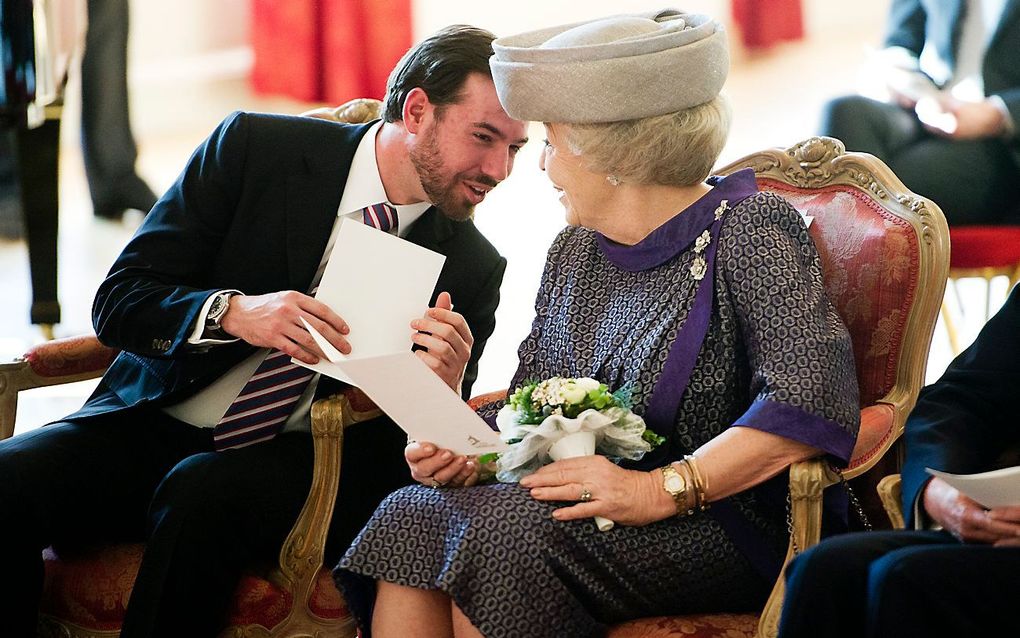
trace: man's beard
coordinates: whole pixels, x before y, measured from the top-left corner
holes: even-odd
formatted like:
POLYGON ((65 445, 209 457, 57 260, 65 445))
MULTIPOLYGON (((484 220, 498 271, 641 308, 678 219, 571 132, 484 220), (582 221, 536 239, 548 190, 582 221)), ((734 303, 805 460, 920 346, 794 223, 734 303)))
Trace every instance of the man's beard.
POLYGON ((483 174, 479 174, 469 177, 463 174, 455 175, 448 179, 444 178, 445 166, 437 137, 438 121, 422 142, 410 149, 409 156, 429 201, 442 211, 447 217, 455 221, 467 221, 473 217, 475 205, 459 192, 461 182, 467 179, 494 188, 498 182, 483 174))

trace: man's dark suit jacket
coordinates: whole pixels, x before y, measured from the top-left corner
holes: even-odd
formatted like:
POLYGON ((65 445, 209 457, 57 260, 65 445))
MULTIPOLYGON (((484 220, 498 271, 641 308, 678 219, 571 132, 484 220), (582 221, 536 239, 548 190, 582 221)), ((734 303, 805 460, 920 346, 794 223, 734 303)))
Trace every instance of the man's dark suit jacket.
MULTIPOLYGON (((173 404, 197 392, 255 351, 243 341, 203 349, 187 343, 206 297, 220 289, 236 289, 252 296, 284 290, 308 291, 332 229, 355 150, 370 125, 345 125, 308 118, 236 112, 223 121, 191 158, 181 176, 155 206, 113 266, 98 291, 93 308, 94 327, 101 342, 122 350, 85 406, 67 419, 75 420, 133 406, 173 404)), ((495 325, 494 315, 506 262, 470 222, 452 222, 433 206, 415 224, 406 239, 447 256, 435 293, 450 291, 456 310, 465 316, 475 339, 462 390, 466 397, 477 374, 478 359, 495 325)), ((320 396, 336 389, 336 383, 324 377, 316 393, 320 396)))
MULTIPOLYGON (((951 70, 955 67, 964 13, 967 4, 966 0, 893 0, 885 43, 887 47, 895 46, 904 47, 919 57, 926 41, 932 44, 940 59, 946 62, 951 70)), ((1009 109, 1015 131, 1020 132, 1020 38, 1020 0, 1006 0, 1000 22, 988 45, 983 62, 982 73, 986 96, 998 95, 1009 109)), ((1020 137, 1014 134, 1011 145, 1015 159, 1020 163, 1020 137)), ((949 78, 933 78, 939 85, 949 78)))
POLYGON ((922 391, 917 405, 907 421, 905 435, 906 459, 901 473, 903 510, 908 516, 907 528, 911 529, 914 503, 930 476, 925 471, 926 467, 956 473, 976 473, 1018 463, 1015 454, 1020 447, 1020 286, 1014 288, 1002 309, 987 323, 974 343, 954 360, 940 380, 922 391))

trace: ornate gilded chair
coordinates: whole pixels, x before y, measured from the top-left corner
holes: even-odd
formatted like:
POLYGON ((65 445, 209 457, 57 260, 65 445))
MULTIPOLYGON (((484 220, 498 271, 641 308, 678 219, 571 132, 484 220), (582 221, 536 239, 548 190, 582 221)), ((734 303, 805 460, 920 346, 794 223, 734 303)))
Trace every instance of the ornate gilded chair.
MULTIPOLYGON (((820 253, 827 293, 850 331, 854 348, 861 403, 861 429, 849 466, 836 470, 820 459, 793 464, 790 469, 791 522, 793 527, 786 560, 820 540, 823 489, 862 475, 875 467, 900 436, 906 418, 922 385, 929 347, 946 281, 949 247, 948 229, 942 213, 933 203, 910 192, 883 163, 868 154, 846 153, 841 142, 830 138, 812 138, 790 148, 754 153, 715 172, 725 175, 747 167, 755 171, 760 189, 778 194, 792 203, 810 222, 809 231, 820 253)), ((611 628, 608 638, 732 638, 776 636, 785 583, 781 576, 761 614, 709 614, 638 619, 611 628)), ((500 392, 472 399, 475 407, 502 397, 500 392)))
MULTIPOLYGON (((325 542, 338 490, 344 427, 378 415, 380 411, 358 390, 352 390, 314 403, 311 416, 314 453, 313 480, 304 507, 283 545, 276 565, 254 566, 240 579, 221 638, 309 638, 323 636, 343 637, 355 635, 353 621, 330 576, 331 566, 323 566, 325 542)), ((39 635, 67 638, 117 638, 144 549, 143 543, 125 543, 68 552, 44 551, 45 578, 40 609, 39 635)), ((29 350, 22 358, 0 365, 0 439, 13 436, 19 391, 100 377, 118 352, 101 344, 95 336, 81 336, 47 342, 29 350)), ((346 122, 363 122, 378 118, 380 103, 374 100, 355 100, 335 109, 320 109, 306 115, 346 122)))

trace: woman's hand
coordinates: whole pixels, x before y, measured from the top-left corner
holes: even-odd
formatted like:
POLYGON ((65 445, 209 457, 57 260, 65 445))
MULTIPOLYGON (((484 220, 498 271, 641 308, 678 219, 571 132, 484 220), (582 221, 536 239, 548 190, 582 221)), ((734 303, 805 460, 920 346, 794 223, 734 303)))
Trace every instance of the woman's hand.
POLYGON ((580 501, 583 493, 591 494, 589 501, 554 510, 553 517, 561 521, 589 518, 598 515, 623 525, 641 526, 676 515, 674 500, 662 487, 661 473, 657 470, 650 472, 628 470, 621 468, 602 456, 598 455, 561 460, 547 465, 520 481, 522 486, 530 489, 531 496, 540 501, 580 501))
POLYGON ((476 458, 462 455, 456 455, 449 450, 439 449, 433 444, 425 442, 411 442, 405 449, 405 459, 410 469, 412 478, 423 485, 436 488, 443 487, 451 487, 472 486, 479 481, 479 465, 476 458))
POLYGON ((987 510, 940 479, 934 477, 925 488, 922 496, 924 508, 931 517, 945 529, 963 542, 1008 545, 1016 544, 1020 537, 1020 508, 999 508, 987 510))

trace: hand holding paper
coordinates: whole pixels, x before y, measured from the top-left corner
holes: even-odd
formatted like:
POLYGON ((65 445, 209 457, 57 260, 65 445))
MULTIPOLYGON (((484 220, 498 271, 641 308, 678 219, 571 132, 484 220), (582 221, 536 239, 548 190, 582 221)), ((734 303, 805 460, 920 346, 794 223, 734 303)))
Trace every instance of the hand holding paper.
MULTIPOLYGON (((936 522, 963 542, 993 544, 1007 544, 1020 538, 1020 507, 1001 506, 986 510, 981 503, 971 497, 968 493, 975 495, 972 485, 965 485, 976 481, 965 479, 977 479, 977 483, 987 483, 978 490, 989 488, 986 479, 980 479, 981 475, 964 476, 941 473, 929 482, 922 495, 922 502, 925 510, 936 522), (958 489, 955 485, 963 485, 964 489, 958 489)), ((995 496, 986 493, 980 498, 993 503, 995 496)), ((929 473, 937 474, 929 469, 929 473)), ((1010 468, 1015 471, 1020 468, 1010 468)))
POLYGON ((348 329, 346 322, 328 306, 312 297, 295 291, 281 291, 258 296, 236 295, 230 299, 229 308, 222 321, 222 328, 228 334, 241 339, 254 346, 271 348, 288 354, 306 364, 313 364, 317 361, 319 349, 304 327, 308 323, 303 319, 307 317, 318 329, 319 333, 325 335, 347 353, 351 349, 346 340, 348 329))
POLYGON ((427 486, 458 487, 475 485, 480 477, 480 470, 477 458, 454 454, 448 450, 438 449, 429 442, 411 442, 405 449, 405 458, 411 471, 411 475, 414 480, 427 486))
POLYGON ((411 322, 411 328, 418 331, 412 337, 413 341, 427 350, 416 350, 416 355, 448 385, 459 394, 466 366, 470 358, 473 339, 469 326, 463 316, 453 311, 452 303, 449 293, 441 292, 438 296, 436 307, 428 310, 423 318, 411 322))
POLYGON ((355 221, 341 220, 336 242, 318 287, 315 299, 333 310, 350 329, 344 336, 351 346, 346 355, 332 347, 332 357, 314 364, 299 360, 294 362, 345 382, 357 385, 331 362, 335 360, 376 356, 410 350, 413 344, 409 324, 425 312, 445 260, 444 256, 355 221))
POLYGON ((449 295, 423 319, 445 258, 439 254, 349 220, 343 220, 336 244, 316 295, 341 315, 350 326, 350 355, 341 354, 311 323, 301 318, 302 324, 328 359, 309 368, 359 387, 414 440, 427 441, 463 456, 499 451, 506 447, 492 429, 466 405, 450 385, 458 385, 473 341, 463 317, 452 311, 449 295), (430 349, 444 375, 443 379, 411 350, 414 329, 433 333, 413 338, 430 349))

